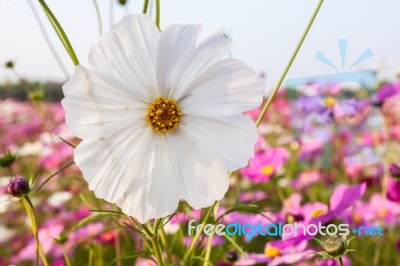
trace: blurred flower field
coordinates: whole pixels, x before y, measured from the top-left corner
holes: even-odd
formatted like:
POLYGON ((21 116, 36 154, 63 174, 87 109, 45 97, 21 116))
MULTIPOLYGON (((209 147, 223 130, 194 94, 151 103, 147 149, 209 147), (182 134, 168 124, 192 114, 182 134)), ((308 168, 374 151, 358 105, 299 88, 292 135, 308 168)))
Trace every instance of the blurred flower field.
MULTIPOLYGON (((268 224, 272 223, 327 224, 349 224, 351 229, 363 226, 379 226, 383 228, 383 235, 349 234, 356 237, 350 242, 350 248, 356 250, 343 256, 343 265, 400 265, 400 236, 400 83, 382 83, 367 100, 341 100, 339 95, 322 93, 317 96, 304 95, 294 100, 288 98, 284 90, 278 94, 259 128, 259 138, 255 148, 255 157, 249 160, 249 165, 231 175, 229 192, 210 215, 208 223, 268 224), (357 123, 342 123, 344 118, 357 123)), ((64 112, 60 104, 38 100, 22 102, 9 98, 0 100, 0 145, 2 153, 0 175, 0 265, 33 265, 35 258, 35 242, 21 199, 10 195, 10 178, 20 175, 31 181, 30 199, 37 213, 40 243, 50 265, 156 265, 147 239, 141 235, 135 223, 112 205, 96 198, 89 190, 79 171, 73 163, 73 148, 79 141, 68 132, 64 123, 64 112)), ((339 265, 336 260, 319 260, 320 256, 314 253, 323 249, 311 236, 293 236, 283 240, 278 236, 238 236, 201 235, 193 247, 192 265, 203 264, 202 257, 209 252, 210 263, 216 265, 339 265)), ((209 210, 193 210, 183 201, 176 213, 163 221, 165 225, 160 234, 163 256, 178 265, 192 243, 193 235, 189 236, 188 223, 195 218, 197 226, 209 210)), ((247 113, 251 118, 256 119, 259 109, 247 113)), ((319 240, 326 240, 324 236, 316 235, 319 240)))

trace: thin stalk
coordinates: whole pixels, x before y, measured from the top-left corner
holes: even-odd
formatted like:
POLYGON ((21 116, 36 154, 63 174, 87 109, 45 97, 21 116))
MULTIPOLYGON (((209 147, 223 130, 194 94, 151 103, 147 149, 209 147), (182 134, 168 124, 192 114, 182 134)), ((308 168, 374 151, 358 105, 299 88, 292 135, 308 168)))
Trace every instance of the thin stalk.
POLYGON ((65 32, 55 16, 47 5, 44 0, 38 0, 44 10, 56 32, 67 51, 69 55, 75 66, 80 64, 74 50, 65 32))
POLYGON ((63 64, 61 59, 55 49, 49 37, 41 20, 31 0, 27 0, 27 2, 38 24, 44 38, 48 46, 56 61, 66 78, 70 77, 69 76, 68 72, 63 64))
POLYGON ((40 257, 42 261, 44 266, 48 266, 47 258, 46 257, 40 243, 39 236, 38 225, 38 221, 33 204, 31 202, 28 196, 23 196, 22 199, 23 204, 29 219, 36 244, 36 265, 38 266, 39 264, 39 257, 40 257))
POLYGON ((142 13, 146 14, 148 9, 149 1, 150 0, 145 0, 144 2, 143 9, 142 13))
MULTIPOLYGON (((115 254, 116 258, 121 258, 122 256, 121 244, 120 241, 119 230, 115 230, 115 254)), ((116 262, 116 266, 122 266, 122 262, 121 260, 117 260, 116 262)), ((117 224, 119 225, 118 221, 117 224)))
POLYGON ((168 263, 171 263, 172 261, 171 255, 169 251, 167 250, 168 248, 168 244, 166 234, 163 225, 161 225, 159 229, 159 234, 162 246, 164 251, 165 251, 167 258, 168 263))
POLYGON ((157 263, 158 266, 163 266, 164 264, 159 243, 158 237, 152 237, 154 238, 150 238, 153 248, 154 253, 156 257, 157 263))
MULTIPOLYGON (((204 262, 203 266, 207 266, 211 263, 209 261, 210 259, 212 247, 212 243, 214 235, 215 234, 211 234, 208 239, 207 242, 206 247, 206 251, 204 259, 205 259, 204 262)), ((214 207, 214 217, 216 217, 218 215, 219 203, 220 202, 217 202, 214 207)))
POLYGON ((184 261, 183 265, 186 265, 188 260, 189 260, 194 249, 194 247, 199 238, 202 231, 214 208, 216 206, 217 202, 215 202, 208 210, 202 221, 202 222, 198 231, 199 233, 194 236, 191 242, 189 247, 185 253, 183 261, 184 261))
POLYGON ((67 266, 71 266, 71 262, 70 260, 67 252, 64 245, 62 245, 62 251, 64 258, 65 262, 67 266))
POLYGON ((102 34, 102 22, 101 15, 98 4, 96 0, 93 0, 93 3, 95 8, 97 19, 98 24, 99 36, 103 35, 102 34))
POLYGON ((272 102, 282 84, 282 83, 285 78, 295 59, 313 23, 322 5, 324 0, 319 0, 319 2, 306 27, 301 37, 299 42, 296 47, 292 55, 281 76, 280 77, 278 82, 274 88, 271 95, 268 97, 267 101, 264 105, 261 112, 256 121, 256 126, 258 127, 264 117, 272 102))
POLYGON ((69 167, 74 164, 74 161, 73 161, 69 163, 64 166, 49 176, 38 188, 38 190, 39 190, 55 176, 60 173, 64 170, 68 168, 69 167))
POLYGON ((161 31, 160 26, 160 0, 155 0, 155 23, 160 31, 161 31))

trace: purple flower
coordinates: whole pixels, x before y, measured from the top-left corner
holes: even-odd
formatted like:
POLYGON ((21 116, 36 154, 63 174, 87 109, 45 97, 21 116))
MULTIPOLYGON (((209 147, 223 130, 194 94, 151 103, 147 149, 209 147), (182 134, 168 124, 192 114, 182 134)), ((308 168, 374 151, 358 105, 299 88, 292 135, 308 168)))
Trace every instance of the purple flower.
POLYGON ((251 253, 246 256, 242 257, 239 261, 235 263, 235 266, 244 266, 253 265, 261 263, 268 263, 268 266, 284 265, 288 264, 292 265, 305 259, 309 259, 314 256, 310 253, 314 251, 311 249, 307 249, 307 242, 303 241, 295 245, 290 246, 282 247, 273 243, 268 243, 264 250, 264 254, 251 253))
MULTIPOLYGON (((330 208, 328 212, 324 214, 323 213, 324 210, 321 211, 320 215, 315 215, 315 217, 310 219, 307 224, 313 224, 318 225, 319 223, 323 224, 335 218, 340 217, 340 215, 350 207, 364 194, 366 187, 365 182, 360 185, 351 185, 353 186, 340 185, 336 188, 332 195, 330 199, 330 208)), ((310 235, 296 235, 298 236, 291 237, 284 240, 279 240, 271 242, 284 247, 296 244, 313 237, 310 235)))
POLYGON ((387 83, 377 90, 372 96, 372 103, 374 103, 376 105, 380 106, 385 100, 398 94, 400 94, 400 91, 398 87, 393 85, 394 84, 387 83))
POLYGON ((400 202, 400 181, 390 178, 388 180, 388 186, 387 193, 386 195, 388 200, 395 202, 400 202))
POLYGON ((267 150, 256 153, 255 157, 249 160, 249 165, 241 170, 243 175, 251 180, 255 183, 268 182, 271 177, 277 173, 288 159, 289 158, 289 154, 285 148, 268 148, 267 150))
POLYGON ((21 197, 24 195, 28 194, 30 190, 29 182, 23 177, 21 176, 17 176, 11 179, 9 184, 7 187, 7 193, 15 197, 21 197))

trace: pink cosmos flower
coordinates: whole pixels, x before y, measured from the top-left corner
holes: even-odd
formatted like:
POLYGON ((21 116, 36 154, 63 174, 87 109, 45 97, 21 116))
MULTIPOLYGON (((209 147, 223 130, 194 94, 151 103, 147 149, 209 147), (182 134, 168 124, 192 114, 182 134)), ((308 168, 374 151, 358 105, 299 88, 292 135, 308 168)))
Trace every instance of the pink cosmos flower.
POLYGON ((253 158, 249 160, 249 165, 241 170, 241 173, 247 178, 251 180, 255 183, 268 182, 271 177, 277 173, 286 162, 289 158, 289 154, 285 148, 268 148, 267 150, 258 152, 253 158))
POLYGON ((300 261, 309 259, 313 257, 313 255, 309 253, 313 252, 313 250, 307 248, 307 241, 303 241, 295 245, 283 247, 275 243, 267 243, 267 244, 264 250, 264 254, 250 253, 246 257, 242 257, 239 261, 235 263, 235 266, 245 266, 258 264, 263 263, 267 263, 268 266, 273 266, 290 264, 291 265, 295 264, 300 261))
POLYGON ((400 202, 400 181, 392 178, 388 178, 388 182, 387 187, 388 185, 387 193, 386 195, 388 200, 395 202, 400 202))

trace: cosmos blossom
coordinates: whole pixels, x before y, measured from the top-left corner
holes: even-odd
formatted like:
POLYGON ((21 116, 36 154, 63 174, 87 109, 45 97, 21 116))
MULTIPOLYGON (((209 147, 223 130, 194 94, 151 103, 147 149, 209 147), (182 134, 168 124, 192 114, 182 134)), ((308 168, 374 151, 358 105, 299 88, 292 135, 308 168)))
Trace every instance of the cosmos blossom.
POLYGON ((176 210, 179 200, 183 199, 196 209, 209 206, 223 197, 229 186, 227 173, 244 166, 253 155, 257 134, 255 123, 242 113, 258 107, 262 101, 264 81, 242 62, 234 59, 224 59, 231 46, 231 41, 219 27, 200 40, 201 25, 170 25, 160 32, 149 16, 138 14, 126 17, 109 32, 103 35, 97 44, 91 49, 89 59, 93 69, 78 66, 69 81, 63 87, 64 97, 62 104, 66 112, 66 123, 72 133, 83 140, 75 149, 74 159, 96 196, 118 205, 123 212, 143 222, 171 214, 176 210))

